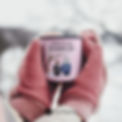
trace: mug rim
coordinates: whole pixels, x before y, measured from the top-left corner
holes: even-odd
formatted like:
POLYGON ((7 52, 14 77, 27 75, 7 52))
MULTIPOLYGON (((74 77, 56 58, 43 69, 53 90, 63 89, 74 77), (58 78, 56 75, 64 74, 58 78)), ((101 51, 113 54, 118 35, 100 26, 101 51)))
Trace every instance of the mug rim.
POLYGON ((76 35, 47 35, 45 36, 41 36, 40 39, 46 41, 47 40, 51 40, 49 39, 53 40, 57 40, 58 38, 58 40, 63 39, 72 39, 81 40, 81 37, 80 37, 76 35))

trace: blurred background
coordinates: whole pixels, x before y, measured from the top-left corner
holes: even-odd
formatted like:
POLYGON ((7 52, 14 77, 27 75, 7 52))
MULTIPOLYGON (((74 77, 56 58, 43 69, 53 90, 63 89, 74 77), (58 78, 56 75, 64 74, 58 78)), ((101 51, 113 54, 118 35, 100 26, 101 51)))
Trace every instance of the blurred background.
POLYGON ((91 118, 90 122, 122 122, 122 15, 121 10, 122 0, 10 0, 0 0, 0 91, 6 95, 8 94, 10 90, 17 82, 17 74, 18 68, 23 57, 25 53, 27 46, 32 39, 33 38, 47 32, 55 31, 56 32, 62 32, 66 33, 66 32, 70 31, 77 34, 84 30, 89 29, 93 29, 100 35, 102 46, 103 44, 105 61, 107 66, 108 74, 108 81, 107 86, 104 93, 101 101, 100 108, 96 114, 91 118))

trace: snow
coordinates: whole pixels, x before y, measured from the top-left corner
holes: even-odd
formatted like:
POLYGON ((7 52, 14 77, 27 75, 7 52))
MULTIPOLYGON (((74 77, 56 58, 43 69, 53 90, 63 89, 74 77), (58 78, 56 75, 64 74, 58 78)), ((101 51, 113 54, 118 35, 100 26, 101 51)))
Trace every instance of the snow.
POLYGON ((2 92, 8 93, 11 88, 16 84, 17 79, 17 75, 18 69, 21 64, 22 57, 24 56, 24 50, 21 49, 21 48, 15 47, 17 48, 11 48, 4 52, 4 54, 2 56, 2 66, 1 64, 2 72, 2 78, 1 89, 4 91, 2 92))
POLYGON ((122 1, 120 0, 81 0, 52 0, 54 1, 46 0, 20 0, 22 1, 16 0, 10 0, 12 1, 6 0, 0 0, 0 25, 6 27, 10 26, 11 27, 25 27, 34 30, 45 31, 50 30, 54 28, 57 28, 61 30, 64 29, 68 29, 66 28, 72 29, 78 32, 82 29, 87 28, 93 28, 97 30, 97 31, 101 31, 100 24, 101 24, 105 25, 108 29, 113 31, 115 32, 119 32, 122 30, 121 27, 121 22, 122 18, 121 13, 122 8, 121 7, 122 1))

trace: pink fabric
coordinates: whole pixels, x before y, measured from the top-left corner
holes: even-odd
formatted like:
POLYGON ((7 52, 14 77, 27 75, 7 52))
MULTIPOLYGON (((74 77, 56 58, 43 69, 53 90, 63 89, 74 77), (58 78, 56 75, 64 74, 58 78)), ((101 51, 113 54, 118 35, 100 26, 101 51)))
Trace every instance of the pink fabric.
MULTIPOLYGON (((104 66, 102 50, 97 38, 93 32, 89 31, 87 31, 82 35, 84 52, 85 56, 87 60, 83 68, 73 84, 65 84, 64 87, 59 103, 62 104, 66 104, 74 108, 78 113, 81 116, 86 120, 90 114, 94 111, 99 102, 99 99, 105 85, 105 70, 104 66)), ((35 120, 36 118, 44 113, 46 109, 50 108, 51 103, 55 89, 56 85, 51 83, 49 84, 45 77, 45 73, 43 67, 42 59, 43 57, 41 49, 40 41, 36 40, 35 39, 30 46, 26 56, 22 65, 20 69, 19 75, 20 83, 17 88, 16 88, 12 94, 11 98, 11 102, 12 104, 20 114, 22 117, 26 118, 31 121, 35 120)))
POLYGON ((74 111, 78 114, 82 121, 84 120, 84 121, 88 120, 91 115, 93 112, 93 105, 88 101, 81 99, 83 100, 78 100, 72 99, 74 100, 70 99, 68 101, 64 101, 66 102, 62 104, 64 104, 72 108, 73 108, 74 111))
POLYGON ((61 99, 60 100, 60 104, 66 104, 74 108, 82 118, 87 119, 90 113, 92 113, 96 108, 99 102, 99 99, 104 88, 106 79, 106 74, 103 60, 103 56, 101 47, 99 43, 99 41, 95 34, 91 31, 88 31, 84 33, 82 37, 83 38, 84 52, 85 56, 87 60, 85 63, 85 64, 79 75, 76 79, 72 85, 65 85, 63 90, 61 99))
POLYGON ((30 100, 24 97, 20 97, 18 98, 14 98, 16 99, 12 100, 12 104, 17 111, 19 112, 22 117, 26 119, 31 121, 35 119, 36 118, 37 118, 44 113, 45 109, 45 105, 44 107, 43 104, 38 104, 31 99, 30 100))
POLYGON ((32 121, 44 113, 46 109, 50 108, 51 100, 52 95, 53 97, 53 92, 51 91, 47 81, 45 77, 42 60, 42 48, 39 40, 35 40, 31 43, 26 56, 22 65, 20 68, 19 73, 19 78, 20 82, 17 88, 12 92, 11 99, 11 103, 14 107, 19 112, 21 116, 31 121, 32 121))

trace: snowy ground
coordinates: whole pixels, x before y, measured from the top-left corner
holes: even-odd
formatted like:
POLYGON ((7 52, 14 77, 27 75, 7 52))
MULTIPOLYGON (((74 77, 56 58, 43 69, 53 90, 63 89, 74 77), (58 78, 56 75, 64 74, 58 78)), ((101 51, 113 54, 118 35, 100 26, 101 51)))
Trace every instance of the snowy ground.
MULTIPOLYGON (((121 46, 120 46, 115 43, 110 43, 112 44, 107 43, 102 46, 104 46, 105 60, 108 70, 108 81, 107 86, 104 93, 100 107, 100 108, 96 115, 93 116, 90 122, 122 122, 122 116, 121 118, 122 110, 122 76, 121 78, 122 72, 122 62, 120 59, 120 58, 122 55, 122 50, 121 46)), ((15 84, 17 80, 16 73, 21 61, 25 51, 20 48, 13 48, 9 49, 3 54, 2 59, 3 78, 2 87, 3 91, 9 91, 10 88, 15 84)))
POLYGON ((121 8, 122 2, 121 0, 69 0, 52 0, 54 1, 46 0, 20 0, 22 1, 13 0, 9 1, 7 0, 1 1, 0 8, 0 26, 5 27, 20 27, 29 28, 33 30, 38 30, 42 32, 51 30, 52 29, 56 29, 58 26, 58 30, 67 29, 73 30, 78 32, 82 29, 87 28, 93 28, 97 30, 97 31, 101 31, 102 30, 101 25, 105 25, 107 29, 108 29, 115 32, 120 32, 122 31, 122 27, 121 21, 122 23, 122 17, 121 13, 122 7, 121 8))

